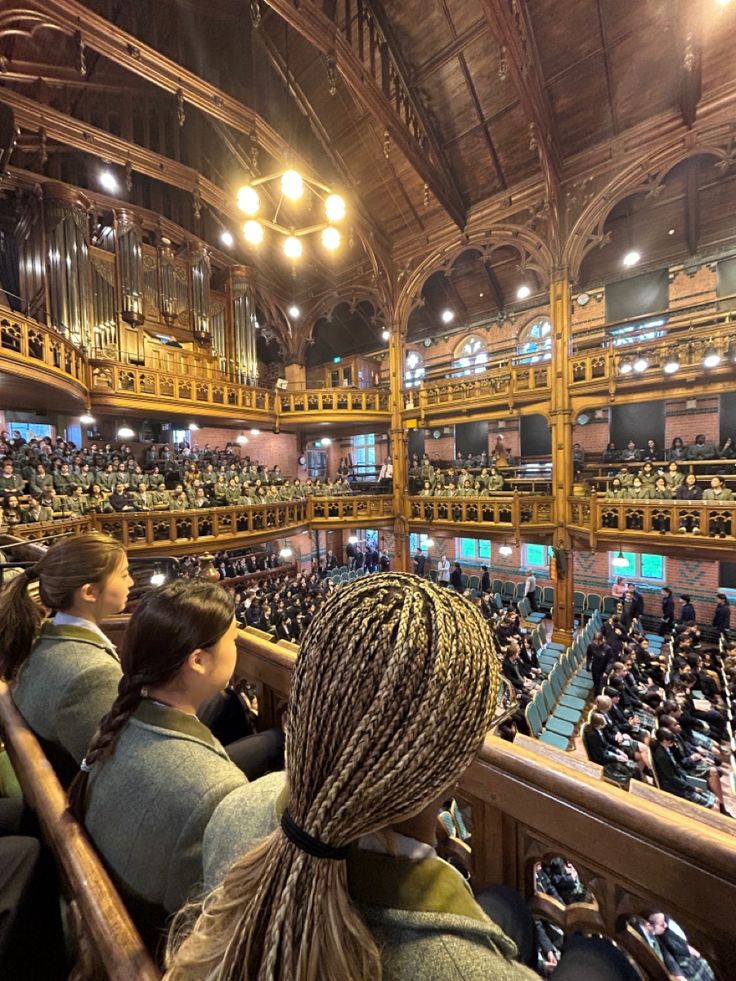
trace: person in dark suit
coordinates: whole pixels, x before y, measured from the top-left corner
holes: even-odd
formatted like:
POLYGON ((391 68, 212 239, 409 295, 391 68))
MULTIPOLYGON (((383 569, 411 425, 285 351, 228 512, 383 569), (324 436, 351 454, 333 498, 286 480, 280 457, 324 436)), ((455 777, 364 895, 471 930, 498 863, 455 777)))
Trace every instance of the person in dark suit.
POLYGON ((610 744, 604 733, 606 726, 606 719, 599 713, 595 712, 591 714, 590 720, 583 730, 583 740, 588 758, 593 762, 601 766, 614 762, 627 762, 628 758, 625 753, 610 744))
POLYGON ((717 604, 713 620, 713 626, 718 632, 720 636, 727 633, 730 627, 730 607, 728 599, 724 593, 716 593, 717 604))
POLYGON ((484 564, 481 568, 482 572, 480 588, 481 593, 491 593, 491 582, 489 572, 487 567, 484 564))
POLYGON ((423 577, 425 574, 426 558, 420 549, 418 548, 414 557, 414 570, 416 575, 423 577))
POLYGON ((459 562, 455 562, 450 577, 450 584, 452 588, 461 593, 463 592, 462 573, 462 569, 459 562))
POLYGON ((662 617, 659 632, 661 636, 671 632, 674 626, 675 614, 675 606, 671 588, 667 587, 663 587, 661 594, 662 617))
POLYGON ((591 671, 595 687, 595 694, 599 695, 602 689, 605 676, 614 660, 614 655, 610 645, 605 642, 602 633, 598 632, 593 637, 586 651, 586 668, 591 671))
POLYGON ((679 622, 683 627, 697 622, 696 614, 693 606, 691 602, 691 598, 689 594, 684 594, 680 596, 680 598, 683 604, 680 613, 680 618, 679 622))
POLYGON ((675 737, 671 730, 661 727, 655 732, 656 744, 654 749, 653 758, 659 784, 662 790, 682 798, 709 808, 713 808, 717 800, 710 790, 700 790, 693 787, 688 783, 685 773, 676 761, 673 751, 675 743, 675 737))

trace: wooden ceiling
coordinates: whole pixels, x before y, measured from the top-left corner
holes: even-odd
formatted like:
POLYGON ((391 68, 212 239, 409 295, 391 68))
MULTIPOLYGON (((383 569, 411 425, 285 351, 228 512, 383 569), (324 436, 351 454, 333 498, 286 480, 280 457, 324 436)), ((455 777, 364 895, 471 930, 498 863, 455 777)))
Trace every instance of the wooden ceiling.
MULTIPOLYGON (((26 21, 8 4, 0 24, 0 84, 57 111, 194 169, 223 190, 229 202, 254 167, 261 175, 282 166, 289 146, 297 162, 347 194, 350 217, 339 255, 328 259, 319 246, 308 250, 296 274, 272 247, 256 254, 239 239, 233 255, 266 270, 286 302, 301 301, 368 278, 374 264, 366 260, 365 242, 390 262, 391 252, 417 255, 448 228, 456 228, 487 202, 541 176, 565 182, 568 166, 585 173, 580 156, 656 117, 688 116, 688 101, 715 97, 736 84, 732 42, 736 29, 736 0, 465 0, 215 0, 157 0, 156 4, 98 0, 29 0, 22 10, 44 14, 26 21), (196 98, 186 77, 177 101, 177 64, 211 87, 196 98), (105 49, 86 10, 105 19, 117 49, 105 49), (144 44, 170 61, 149 71, 144 44), (226 114, 232 98, 248 109, 235 120, 226 114)), ((733 181, 709 162, 674 171, 660 197, 621 204, 610 217, 611 245, 587 258, 581 279, 592 284, 620 274, 620 249, 635 238, 661 262, 709 247, 721 248, 732 238, 721 196, 730 193, 733 181)), ((438 313, 448 307, 470 324, 512 308, 522 279, 537 300, 544 283, 519 271, 519 255, 502 247, 488 256, 472 250, 426 283, 410 322, 410 338, 436 334, 438 313)), ((224 226, 237 232, 237 211, 205 205, 199 221, 193 216, 191 191, 136 173, 131 198, 214 241, 224 226)), ((95 182, 97 161, 53 132, 45 134, 46 161, 38 127, 27 125, 12 163, 89 187, 95 182)), ((359 314, 348 309, 339 329, 373 343, 359 314)), ((333 350, 325 334, 318 349, 333 350)))

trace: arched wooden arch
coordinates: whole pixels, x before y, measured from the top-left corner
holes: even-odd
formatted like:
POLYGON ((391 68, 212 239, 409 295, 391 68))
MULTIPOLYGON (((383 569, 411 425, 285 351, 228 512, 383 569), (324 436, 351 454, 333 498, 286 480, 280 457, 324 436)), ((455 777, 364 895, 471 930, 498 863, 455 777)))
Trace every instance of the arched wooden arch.
POLYGON ((624 167, 593 199, 585 208, 575 223, 568 237, 563 256, 563 266, 573 284, 578 279, 583 259, 593 248, 606 246, 610 238, 605 229, 606 220, 615 206, 621 201, 633 195, 642 193, 655 198, 663 188, 666 177, 675 166, 687 159, 698 156, 714 156, 724 172, 736 162, 736 147, 734 134, 730 128, 723 127, 705 134, 698 141, 697 136, 686 145, 680 139, 675 146, 659 147, 646 157, 624 167))
POLYGON ((383 322, 389 328, 391 321, 390 306, 381 290, 360 285, 352 288, 341 289, 319 297, 308 309, 303 318, 302 333, 304 337, 305 350, 312 341, 315 327, 320 320, 325 319, 330 320, 336 308, 346 303, 352 312, 362 303, 369 303, 374 311, 374 316, 383 322))
POLYGON ((437 272, 449 272, 460 257, 469 252, 477 252, 484 259, 488 259, 498 248, 509 247, 519 252, 519 270, 535 270, 546 286, 549 282, 553 266, 552 254, 547 244, 531 229, 512 224, 502 224, 485 231, 475 233, 437 252, 432 253, 409 274, 402 286, 397 302, 395 315, 397 321, 405 331, 411 313, 421 302, 421 293, 426 281, 437 272))

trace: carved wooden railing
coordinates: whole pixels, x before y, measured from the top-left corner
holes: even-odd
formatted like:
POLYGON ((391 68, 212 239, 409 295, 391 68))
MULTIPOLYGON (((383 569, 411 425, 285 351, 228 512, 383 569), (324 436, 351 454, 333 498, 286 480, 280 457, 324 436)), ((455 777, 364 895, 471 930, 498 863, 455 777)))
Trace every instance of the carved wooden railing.
POLYGON ((331 498, 313 497, 309 499, 309 524, 317 524, 341 521, 351 523, 389 519, 394 516, 392 495, 362 495, 353 497, 349 496, 331 498))
POLYGON ((647 539, 649 543, 691 545, 732 551, 736 537, 736 502, 719 503, 710 501, 609 500, 594 493, 587 497, 571 497, 568 501, 568 525, 572 530, 589 536, 593 548, 597 539, 611 539, 615 541, 640 541, 647 539))
POLYGON ((480 374, 427 382, 405 392, 404 413, 410 415, 418 413, 421 419, 437 410, 476 404, 480 407, 498 405, 512 409, 517 405, 546 400, 550 395, 550 366, 547 361, 534 364, 506 361, 498 364, 490 364, 484 372, 480 374))
POLYGON ((328 388, 326 389, 276 393, 275 399, 275 410, 277 415, 291 418, 298 416, 326 418, 335 413, 367 413, 380 414, 388 419, 390 411, 389 404, 390 394, 388 389, 360 389, 328 388))
POLYGON ((78 388, 86 392, 88 385, 88 366, 84 355, 69 341, 56 331, 6 308, 0 308, 0 359, 8 370, 36 381, 45 377, 50 380, 71 382, 78 388))
POLYGON ((449 498, 413 496, 407 497, 405 514, 410 523, 435 524, 472 524, 487 527, 500 526, 507 529, 522 530, 551 529, 554 525, 554 499, 550 496, 537 496, 514 492, 490 497, 453 497, 449 498))
POLYGON ((235 410, 269 416, 274 413, 274 397, 272 391, 204 377, 193 377, 159 370, 145 366, 138 367, 118 362, 91 360, 90 365, 91 380, 90 387, 93 404, 123 404, 128 400, 132 405, 151 402, 170 404, 179 403, 191 408, 226 411, 235 410))
MULTIPOLYGON (((728 910, 736 900, 736 841, 728 819, 649 787, 644 797, 604 782, 567 754, 547 749, 540 755, 532 742, 523 738, 513 745, 490 735, 456 791, 472 827, 473 887, 478 891, 491 884, 505 884, 527 897, 536 916, 550 920, 567 934, 578 930, 610 937, 634 958, 646 978, 668 981, 669 977, 632 925, 631 919, 659 909, 676 920, 713 967, 719 981, 732 977, 736 925, 732 918, 712 915, 714 910, 728 910), (534 864, 557 855, 572 863, 590 894, 589 901, 564 907, 556 900, 534 893, 534 864)), ((249 629, 239 632, 237 672, 256 687, 259 701, 259 727, 277 725, 287 701, 297 650, 294 644, 273 643, 268 635, 249 629)))

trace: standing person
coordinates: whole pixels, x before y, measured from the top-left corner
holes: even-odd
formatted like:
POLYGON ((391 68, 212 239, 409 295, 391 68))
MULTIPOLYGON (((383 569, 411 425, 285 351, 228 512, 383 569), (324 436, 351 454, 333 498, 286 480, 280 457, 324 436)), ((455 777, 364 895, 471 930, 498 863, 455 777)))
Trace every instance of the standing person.
POLYGON ((220 805, 206 834, 205 851, 209 880, 215 887, 195 923, 187 911, 172 931, 167 960, 169 981, 200 981, 205 978, 351 979, 485 977, 514 981, 535 976, 514 960, 514 944, 478 906, 455 870, 436 857, 437 808, 474 756, 489 723, 498 690, 498 665, 482 615, 456 594, 414 577, 391 574, 346 585, 313 621, 301 645, 290 698, 286 780, 268 779, 238 790, 220 805), (312 724, 319 717, 329 728, 329 739, 312 724), (334 712, 335 699, 344 700, 344 710, 334 712), (367 636, 379 622, 383 630, 367 636), (392 773, 390 794, 384 781, 392 773), (416 742, 415 733, 432 735, 416 742), (345 656, 353 643, 356 656, 345 656))
POLYGON ((718 592, 716 596, 717 603, 713 620, 713 626, 718 632, 720 636, 728 633, 730 626, 730 605, 727 596, 723 593, 718 592))
POLYGON ((121 654, 122 674, 115 703, 99 724, 69 794, 72 811, 85 826, 150 949, 154 952, 166 917, 181 908, 200 887, 203 879, 201 844, 205 827, 218 803, 233 790, 247 783, 246 777, 196 715, 203 704, 226 687, 235 669, 237 628, 231 595, 217 584, 179 580, 149 591, 136 607, 130 620, 121 654))
POLYGON ((524 585, 524 594, 529 602, 532 611, 536 612, 538 608, 537 603, 536 592, 537 584, 536 577, 532 569, 526 569, 526 577, 524 585))
POLYGON ((661 596, 662 616, 659 631, 660 637, 672 632, 674 627, 675 613, 675 606, 671 588, 667 587, 663 587, 661 591, 661 596))
POLYGON ((74 776, 103 715, 108 712, 116 696, 121 672, 117 651, 99 627, 103 620, 124 610, 132 583, 125 551, 116 539, 95 532, 59 541, 34 565, 13 579, 0 594, 0 676, 10 683, 14 702, 41 743, 62 784, 66 786, 74 776), (42 604, 56 613, 44 623, 42 608, 29 594, 29 584, 37 580, 42 604))
POLYGON ((691 602, 691 598, 689 594, 682 594, 680 598, 682 605, 680 613, 680 618, 679 622, 683 627, 695 625, 697 621, 695 610, 691 602))
POLYGON ((450 582, 450 563, 446 554, 443 553, 437 565, 437 581, 440 586, 449 586, 450 582))
POLYGON ((593 637, 586 651, 586 669, 591 671, 595 689, 595 696, 601 695, 605 677, 614 661, 614 657, 611 647, 605 641, 601 632, 597 632, 593 637))
POLYGON ((480 567, 482 571, 481 582, 481 593, 485 594, 491 592, 491 582, 488 567, 484 565, 480 567))
POLYGON ((463 592, 462 573, 462 569, 459 562, 455 562, 450 577, 450 584, 457 592, 461 593, 463 592))
POLYGON ((622 600, 626 592, 626 586, 623 577, 620 576, 616 578, 616 582, 611 586, 611 594, 617 601, 622 600))
POLYGON ((419 576, 424 577, 425 574, 426 558, 420 548, 417 548, 413 561, 415 574, 419 576))

